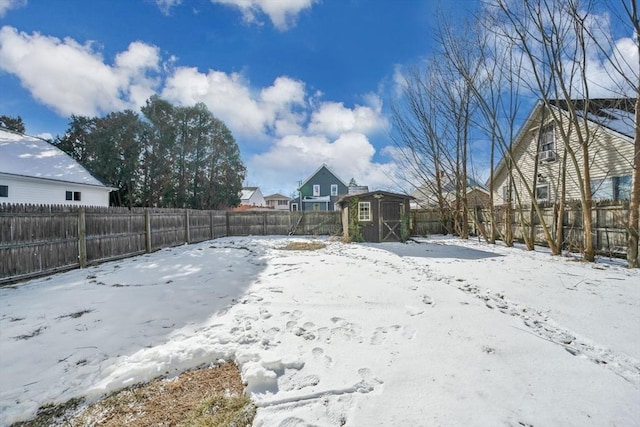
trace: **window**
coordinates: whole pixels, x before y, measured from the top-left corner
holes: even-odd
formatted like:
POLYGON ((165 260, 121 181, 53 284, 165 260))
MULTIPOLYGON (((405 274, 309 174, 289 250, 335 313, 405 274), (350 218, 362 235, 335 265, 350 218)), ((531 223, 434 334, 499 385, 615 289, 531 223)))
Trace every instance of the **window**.
POLYGON ((320 196, 320 185, 313 185, 313 196, 320 196))
POLYGON ((69 201, 73 200, 76 201, 80 201, 81 199, 81 192, 78 192, 66 191, 66 200, 69 201))
POLYGON ((331 190, 331 196, 337 196, 338 194, 338 185, 336 184, 332 184, 331 187, 330 192, 331 190))
POLYGON ((613 183, 611 178, 603 178, 591 180, 591 193, 592 199, 607 200, 613 200, 613 183))
POLYGON ((288 206, 288 200, 278 200, 277 202, 278 206, 288 206))
POLYGON ((507 184, 502 187, 502 195, 503 201, 504 203, 508 203, 509 199, 509 185, 507 184))
POLYGON ((540 144, 540 152, 553 152, 555 149, 554 131, 554 127, 553 123, 548 125, 541 128, 539 146, 540 144))
POLYGON ((313 206, 313 211, 319 211, 320 209, 320 203, 314 203, 313 206))
POLYGON ((292 203, 291 206, 291 210, 294 211, 298 211, 298 204, 296 203, 292 203))
POLYGON ((358 217, 359 221, 371 221, 371 206, 370 202, 359 202, 358 205, 358 217))
POLYGON ((591 188, 592 198, 596 200, 613 200, 630 199, 631 189, 631 175, 625 176, 595 179, 591 181, 591 188))
POLYGON ((549 199, 549 189, 548 184, 544 184, 542 185, 538 185, 536 188, 536 199, 539 201, 548 201, 549 199))
POLYGON ((8 197, 8 185, 0 185, 0 197, 8 197))
POLYGON ((617 200, 625 199, 630 201, 631 191, 631 174, 626 176, 616 177, 614 179, 614 198, 617 200))

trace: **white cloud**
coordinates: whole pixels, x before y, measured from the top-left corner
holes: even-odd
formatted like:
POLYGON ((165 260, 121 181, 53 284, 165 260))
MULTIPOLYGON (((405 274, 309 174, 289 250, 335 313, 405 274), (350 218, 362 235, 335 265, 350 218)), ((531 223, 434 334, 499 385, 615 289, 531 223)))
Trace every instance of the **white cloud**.
POLYGON ((156 0, 156 3, 161 11, 164 15, 169 15, 171 8, 180 5, 182 2, 182 0, 156 0))
POLYGON ((388 125, 387 121, 381 113, 382 104, 378 97, 374 99, 378 102, 372 107, 356 105, 354 109, 346 108, 342 103, 334 102, 328 102, 321 104, 319 109, 312 114, 311 121, 309 125, 309 132, 326 134, 336 136, 346 132, 358 132, 366 134, 386 129, 388 125))
POLYGON ((8 10, 13 9, 15 9, 26 6, 27 2, 27 0, 0 0, 0 18, 4 17, 8 10))
POLYGON ((106 65, 100 54, 93 50, 90 43, 82 45, 70 38, 62 40, 37 33, 29 34, 19 32, 13 27, 5 26, 0 29, 0 68, 16 76, 35 99, 51 107, 63 115, 94 115, 100 112, 109 112, 126 108, 137 108, 146 95, 152 93, 156 82, 147 76, 147 71, 158 70, 159 56, 157 48, 138 42, 131 43, 128 50, 117 55, 115 66, 106 65))
POLYGON ((283 31, 295 25, 297 17, 303 10, 310 9, 317 0, 211 0, 212 2, 236 7, 240 9, 246 22, 253 23, 259 23, 259 18, 261 14, 266 14, 276 28, 283 31))
POLYGON ((304 118, 304 114, 298 110, 304 105, 305 93, 303 83, 286 77, 278 77, 271 86, 256 92, 252 91, 248 82, 238 73, 229 74, 211 69, 206 75, 191 67, 182 67, 175 70, 174 74, 167 78, 163 96, 184 105, 191 105, 197 102, 205 103, 212 113, 223 120, 236 133, 247 136, 265 136, 271 132, 281 135, 287 133, 301 131, 301 122, 304 118))

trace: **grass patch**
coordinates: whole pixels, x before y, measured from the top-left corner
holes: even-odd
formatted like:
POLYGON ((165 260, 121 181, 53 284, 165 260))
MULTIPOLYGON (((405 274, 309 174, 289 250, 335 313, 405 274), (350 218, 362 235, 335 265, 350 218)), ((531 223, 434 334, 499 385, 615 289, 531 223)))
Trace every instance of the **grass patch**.
POLYGON ((36 418, 26 422, 16 423, 12 427, 29 427, 54 425, 71 427, 84 426, 116 427, 125 426, 184 426, 205 427, 232 426, 243 427, 251 425, 257 409, 249 398, 244 395, 244 387, 237 366, 233 363, 226 363, 222 365, 188 371, 175 378, 168 379, 164 378, 120 390, 101 400, 81 407, 82 399, 74 399, 59 405, 45 405, 39 410, 36 418))
POLYGON ((32 338, 41 334, 46 328, 45 326, 40 327, 29 334, 19 335, 20 336, 12 337, 16 340, 26 340, 32 338))
POLYGON ((326 244, 321 242, 291 242, 284 246, 277 249, 284 250, 312 251, 322 249, 326 247, 326 244))
POLYGON ((59 316, 58 319, 65 318, 78 318, 84 315, 85 314, 91 313, 93 310, 83 310, 81 311, 75 312, 70 314, 59 316))
POLYGON ((184 424, 187 426, 208 427, 222 427, 235 426, 239 427, 250 426, 256 413, 256 407, 246 395, 232 397, 217 395, 203 401, 193 412, 192 410, 184 424))

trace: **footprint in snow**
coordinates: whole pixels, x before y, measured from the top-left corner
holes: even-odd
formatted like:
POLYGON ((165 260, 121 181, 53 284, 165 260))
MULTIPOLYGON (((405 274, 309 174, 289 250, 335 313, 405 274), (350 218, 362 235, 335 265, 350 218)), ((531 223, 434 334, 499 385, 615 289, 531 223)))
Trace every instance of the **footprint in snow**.
POLYGON ((387 340, 388 336, 387 334, 391 331, 397 331, 402 328, 398 325, 393 325, 389 327, 377 327, 374 332, 370 340, 370 344, 377 345, 381 344, 387 340))
POLYGON ((315 347, 312 351, 312 355, 317 359, 321 360, 324 364, 325 366, 329 368, 329 367, 333 366, 333 360, 330 356, 326 355, 323 349, 319 347, 315 347))

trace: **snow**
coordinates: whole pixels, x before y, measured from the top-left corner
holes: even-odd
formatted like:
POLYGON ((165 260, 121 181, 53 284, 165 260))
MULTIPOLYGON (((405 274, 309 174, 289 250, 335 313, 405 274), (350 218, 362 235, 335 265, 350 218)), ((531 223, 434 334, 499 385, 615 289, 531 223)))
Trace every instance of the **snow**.
POLYGON ((417 243, 348 244, 321 238, 328 247, 315 251, 280 251, 288 242, 317 240, 313 238, 235 237, 186 246, 35 280, 0 290, 0 426, 31 417, 40 405, 82 395, 92 400, 125 386, 225 359, 238 362, 249 392, 259 408, 254 426, 522 425, 640 426, 640 271, 625 269, 620 262, 602 259, 594 265, 563 257, 471 241, 433 237, 417 243))
POLYGON ((48 142, 39 138, 20 134, 0 129, 0 172, 8 174, 91 185, 104 187, 104 185, 77 162, 61 150, 48 142))

